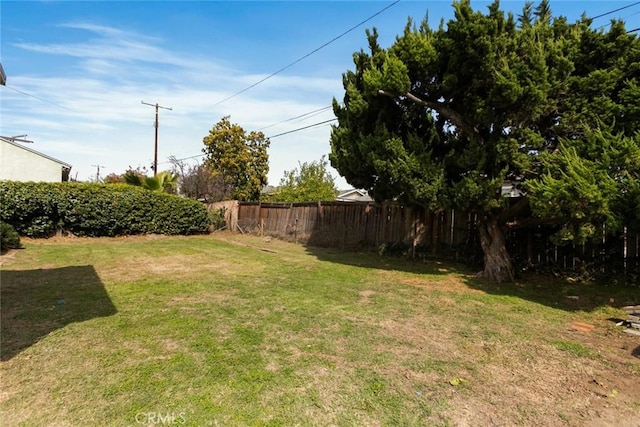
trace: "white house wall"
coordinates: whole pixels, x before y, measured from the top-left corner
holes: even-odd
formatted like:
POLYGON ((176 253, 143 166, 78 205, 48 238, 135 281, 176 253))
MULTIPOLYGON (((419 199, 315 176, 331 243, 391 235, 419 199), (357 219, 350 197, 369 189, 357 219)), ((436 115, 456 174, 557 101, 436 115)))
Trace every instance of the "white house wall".
POLYGON ((47 182, 62 182, 62 167, 60 163, 54 161, 31 152, 4 142, 0 142, 0 180, 47 182))

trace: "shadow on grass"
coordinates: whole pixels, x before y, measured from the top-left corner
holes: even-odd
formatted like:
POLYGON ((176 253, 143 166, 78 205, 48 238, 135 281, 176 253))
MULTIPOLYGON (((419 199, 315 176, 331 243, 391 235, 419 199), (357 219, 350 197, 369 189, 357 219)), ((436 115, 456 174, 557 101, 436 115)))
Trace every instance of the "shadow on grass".
POLYGON ((621 285, 609 286, 596 284, 572 283, 560 278, 531 274, 521 274, 514 283, 494 283, 474 277, 478 270, 460 263, 430 259, 414 259, 402 256, 379 255, 374 252, 352 252, 306 246, 307 252, 323 260, 343 264, 374 269, 403 271, 408 273, 437 275, 458 274, 470 289, 480 290, 488 294, 497 295, 512 296, 567 311, 593 311, 603 306, 620 307, 640 303, 640 288, 621 285))
POLYGON ((529 273, 520 275, 514 283, 508 283, 498 284, 471 277, 466 280, 467 285, 472 288, 483 291, 489 294, 514 296, 551 307, 569 311, 593 311, 603 307, 611 307, 618 308, 636 303, 640 295, 640 288, 631 286, 590 283, 572 282, 562 278, 558 278, 536 274, 529 273))
POLYGON ((351 266, 385 270, 390 270, 401 271, 414 274, 445 275, 453 273, 456 274, 473 275, 473 270, 461 263, 457 263, 450 261, 439 261, 436 259, 417 257, 413 258, 401 255, 380 255, 372 250, 366 251, 344 251, 332 248, 316 247, 306 245, 305 248, 308 253, 322 260, 351 266))
POLYGON ((90 266, 71 266, 61 268, 0 272, 0 333, 1 339, 0 360, 5 361, 10 359, 52 332, 69 324, 112 315, 117 312, 94 268, 90 266))

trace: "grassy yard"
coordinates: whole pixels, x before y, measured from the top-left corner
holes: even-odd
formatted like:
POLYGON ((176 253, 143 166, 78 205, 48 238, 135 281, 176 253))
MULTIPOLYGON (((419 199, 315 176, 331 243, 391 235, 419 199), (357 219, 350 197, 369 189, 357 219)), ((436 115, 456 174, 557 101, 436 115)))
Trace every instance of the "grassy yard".
POLYGON ((626 334, 610 319, 624 316, 616 307, 640 302, 639 288, 616 289, 556 283, 530 278, 519 283, 499 286, 483 283, 459 266, 313 248, 253 237, 224 234, 214 236, 28 240, 24 249, 1 256, 1 307, 0 418, 2 425, 113 426, 159 425, 226 426, 265 425, 283 426, 474 425, 640 426, 640 338, 626 334), (576 321, 596 326, 591 332, 581 332, 571 327, 576 321))

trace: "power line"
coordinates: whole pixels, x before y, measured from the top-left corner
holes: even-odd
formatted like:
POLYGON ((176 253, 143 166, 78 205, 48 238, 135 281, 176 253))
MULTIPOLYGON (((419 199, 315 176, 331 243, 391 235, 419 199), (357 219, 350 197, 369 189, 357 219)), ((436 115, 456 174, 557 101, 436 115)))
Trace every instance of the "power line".
MULTIPOLYGON (((292 123, 300 123, 311 118, 318 116, 326 112, 327 111, 322 111, 312 114, 308 115, 306 118, 297 120, 294 122, 292 123)), ((329 110, 332 110, 333 106, 329 107, 329 110)))
POLYGON ((229 96, 212 105, 214 106, 219 105, 247 91, 280 73, 305 59, 315 53, 349 33, 379 15, 399 2, 401 0, 396 0, 387 6, 351 28, 303 56, 289 64, 255 83, 229 96))
POLYGON ((310 125, 292 130, 275 135, 273 135, 266 138, 271 139, 285 135, 303 130, 317 126, 324 124, 326 124, 338 120, 335 118, 320 122, 310 125))
MULTIPOLYGON (((338 120, 335 118, 316 123, 306 126, 298 128, 285 132, 267 137, 265 139, 271 139, 300 131, 314 127, 329 123, 338 120)), ((200 154, 178 159, 174 159, 177 161, 189 160, 201 157, 206 156, 206 154, 200 154)), ((158 164, 166 164, 171 162, 162 162, 158 164)))
POLYGON ((266 126, 262 128, 258 129, 258 131, 261 131, 268 128, 284 123, 298 119, 307 116, 317 113, 325 111, 331 108, 332 108, 332 106, 328 106, 322 108, 305 113, 285 120, 266 126))
POLYGON ((628 5, 611 11, 589 18, 592 20, 594 20, 608 15, 625 9, 632 7, 636 5, 640 4, 640 1, 628 5))
POLYGON ((39 100, 46 103, 60 107, 69 111, 74 111, 60 104, 55 103, 31 94, 5 84, 4 86, 14 91, 19 93, 39 100))
MULTIPOLYGON (((205 156, 206 154, 202 153, 204 154, 200 154, 187 157, 178 159, 175 159, 175 161, 180 161, 194 159, 196 158, 205 156)), ((172 163, 169 161, 164 162, 158 163, 161 164, 165 164, 172 163)))
MULTIPOLYGON (((379 15, 399 2, 401 0, 397 0, 387 6, 363 21, 357 24, 341 34, 286 66, 280 69, 268 76, 220 101, 212 106, 216 106, 233 98, 247 91, 269 79, 298 63, 349 33, 375 17, 379 15)), ((300 131, 332 122, 338 119, 331 119, 295 129, 267 137, 267 139, 271 139, 300 131)), ((328 106, 306 113, 264 127, 257 130, 262 130, 287 122, 329 109, 332 106, 328 106)), ((634 6, 640 4, 640 1, 590 18, 592 20, 600 18, 605 16, 634 6)), ((179 159, 177 161, 193 159, 207 155, 205 154, 200 154, 179 159)), ((640 30, 640 28, 627 31, 630 33, 640 30)))
MULTIPOLYGON (((636 12, 635 12, 620 19, 624 22, 628 19, 627 18, 640 14, 640 11, 636 12)), ((612 25, 613 21, 610 21, 610 22, 599 27, 598 26, 598 30, 601 30, 612 25)), ((630 30, 626 32, 629 33, 633 31, 634 30, 630 30)))

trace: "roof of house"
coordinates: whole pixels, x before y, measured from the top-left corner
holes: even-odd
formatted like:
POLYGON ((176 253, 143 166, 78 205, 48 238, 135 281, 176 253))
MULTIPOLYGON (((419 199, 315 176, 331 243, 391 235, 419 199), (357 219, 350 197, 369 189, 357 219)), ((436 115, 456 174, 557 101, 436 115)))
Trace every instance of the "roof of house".
POLYGON ((369 193, 365 190, 357 189, 351 189, 349 190, 341 191, 336 198, 337 200, 354 201, 352 200, 365 201, 370 201, 374 200, 367 194, 369 193), (349 198, 354 195, 358 198, 349 198))
POLYGON ((40 156, 60 164, 64 167, 71 169, 72 165, 52 157, 40 152, 27 147, 21 144, 15 142, 12 138, 8 138, 0 135, 0 140, 7 143, 25 150, 32 153, 40 156))
POLYGON ((517 184, 519 183, 509 181, 505 181, 501 188, 501 197, 522 197, 526 195, 522 188, 517 184))

